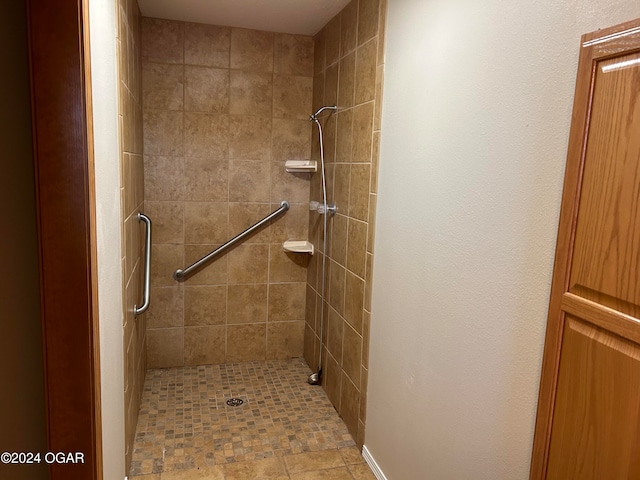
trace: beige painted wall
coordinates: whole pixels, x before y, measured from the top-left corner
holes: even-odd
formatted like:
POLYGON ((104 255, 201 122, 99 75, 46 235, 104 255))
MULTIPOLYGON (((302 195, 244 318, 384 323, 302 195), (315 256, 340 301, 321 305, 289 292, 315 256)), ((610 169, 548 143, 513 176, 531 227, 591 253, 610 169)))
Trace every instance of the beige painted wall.
POLYGON ((640 4, 629 0, 519 1, 490 0, 483 2, 400 0, 389 2, 373 297, 366 447, 389 479, 523 479, 528 477, 547 307, 579 45, 580 34, 640 16, 640 4))
POLYGON ((97 243, 100 358, 101 408, 102 422, 103 480, 122 480, 125 475, 125 412, 123 396, 124 387, 122 273, 120 202, 120 177, 117 112, 117 93, 115 0, 90 0, 89 4, 94 144, 97 243))
MULTIPOLYGON (((45 413, 40 312, 34 177, 32 149, 28 65, 26 11, 23 2, 3 2, 0 7, 0 42, 13 48, 3 48, 0 53, 0 63, 6 73, 0 81, 0 139, 3 149, 0 159, 0 200, 5 207, 0 218, 0 272, 0 318, 3 325, 0 340, 0 382, 3 392, 0 396, 0 451, 18 452, 23 451, 44 451, 46 447, 45 434, 45 413)), ((48 478, 46 466, 0 464, 0 478, 39 480, 48 478)))

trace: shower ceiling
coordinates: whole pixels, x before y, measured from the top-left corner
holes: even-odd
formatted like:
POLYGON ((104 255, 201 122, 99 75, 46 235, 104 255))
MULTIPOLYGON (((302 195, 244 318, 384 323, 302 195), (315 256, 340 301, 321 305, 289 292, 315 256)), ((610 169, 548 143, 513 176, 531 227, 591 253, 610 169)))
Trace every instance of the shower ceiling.
POLYGON ((342 10, 350 0, 138 0, 139 5, 143 16, 210 24, 245 28, 295 34, 314 35, 334 16, 342 10))

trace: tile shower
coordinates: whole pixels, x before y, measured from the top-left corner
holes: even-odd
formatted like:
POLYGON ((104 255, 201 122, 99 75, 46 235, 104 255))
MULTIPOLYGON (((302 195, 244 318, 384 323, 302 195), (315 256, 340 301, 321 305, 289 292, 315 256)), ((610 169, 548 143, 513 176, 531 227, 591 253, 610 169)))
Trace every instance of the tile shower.
POLYGON ((149 368, 158 368, 302 356, 303 347, 306 257, 283 252, 282 241, 292 238, 307 239, 309 188, 309 175, 291 175, 284 172, 284 160, 311 156, 311 126, 307 119, 312 101, 313 41, 308 37, 172 21, 142 18, 142 38, 145 174, 145 206, 147 214, 155 220, 153 252, 152 297, 147 334, 149 368), (292 205, 287 214, 180 284, 171 277, 174 270, 188 265, 275 210, 283 199, 292 205))
MULTIPOLYGON (((139 379, 136 392, 140 397, 146 367, 145 393, 133 408, 142 403, 139 417, 127 416, 127 450, 141 474, 143 457, 157 458, 139 448, 151 434, 148 418, 159 405, 153 385, 167 376, 203 383, 220 381, 219 371, 253 371, 268 367, 288 371, 303 356, 311 370, 316 368, 319 354, 322 221, 319 214, 309 211, 309 200, 321 200, 319 175, 285 173, 284 160, 319 158, 317 133, 308 116, 320 106, 338 104, 339 113, 324 119, 329 201, 338 204, 338 213, 329 221, 322 385, 333 407, 318 430, 330 429, 337 410, 346 425, 315 447, 299 442, 281 455, 363 443, 364 435, 373 244, 383 65, 384 0, 353 0, 314 37, 139 17, 136 2, 120 0, 119 50, 121 83, 122 137, 130 136, 135 148, 131 153, 123 147, 122 169, 135 179, 129 189, 154 223, 151 307, 137 327, 135 352, 146 351, 146 358, 137 360, 125 377, 139 379), (183 282, 176 282, 172 275, 278 208, 283 199, 292 204, 289 212, 183 282), (283 252, 282 242, 289 239, 310 240, 317 252, 311 256, 283 252), (135 446, 131 441, 136 423, 138 427, 135 446)), ((138 226, 125 221, 125 243, 133 253, 140 243, 138 226)), ((277 448, 253 456, 247 447, 234 452, 231 462, 273 456, 277 448)), ((318 400, 319 388, 303 385, 288 393, 318 400)), ((208 465, 225 462, 223 447, 200 460, 208 465)), ((189 468, 193 464, 171 456, 162 468, 189 468)), ((309 368, 300 363, 300 382, 304 382, 309 368)), ((129 295, 137 295, 138 280, 132 280, 129 295)), ((128 188, 123 174, 123 196, 128 188)))

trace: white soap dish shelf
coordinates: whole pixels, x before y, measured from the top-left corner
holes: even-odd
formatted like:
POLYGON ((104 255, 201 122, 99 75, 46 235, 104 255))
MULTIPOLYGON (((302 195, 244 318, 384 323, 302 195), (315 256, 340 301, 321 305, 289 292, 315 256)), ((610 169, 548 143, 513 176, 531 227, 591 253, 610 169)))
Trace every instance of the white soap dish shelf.
POLYGON ((308 241, 302 240, 288 240, 283 243, 283 250, 290 252, 297 253, 304 253, 312 255, 314 254, 314 248, 313 244, 308 241))
POLYGON ((317 171, 317 161, 313 160, 287 160, 285 163, 285 170, 290 173, 312 173, 317 171))

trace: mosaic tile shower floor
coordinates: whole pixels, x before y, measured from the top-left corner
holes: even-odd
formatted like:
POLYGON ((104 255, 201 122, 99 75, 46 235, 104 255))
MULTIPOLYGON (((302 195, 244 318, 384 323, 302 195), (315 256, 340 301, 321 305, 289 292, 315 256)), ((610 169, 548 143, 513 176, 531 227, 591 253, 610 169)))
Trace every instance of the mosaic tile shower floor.
POLYGON ((321 387, 307 385, 306 378, 311 373, 303 359, 282 360, 148 370, 139 417, 130 472, 132 476, 208 467, 336 449, 352 449, 356 445, 321 387), (240 398, 245 402, 239 407, 228 406, 226 402, 232 398, 240 398))

